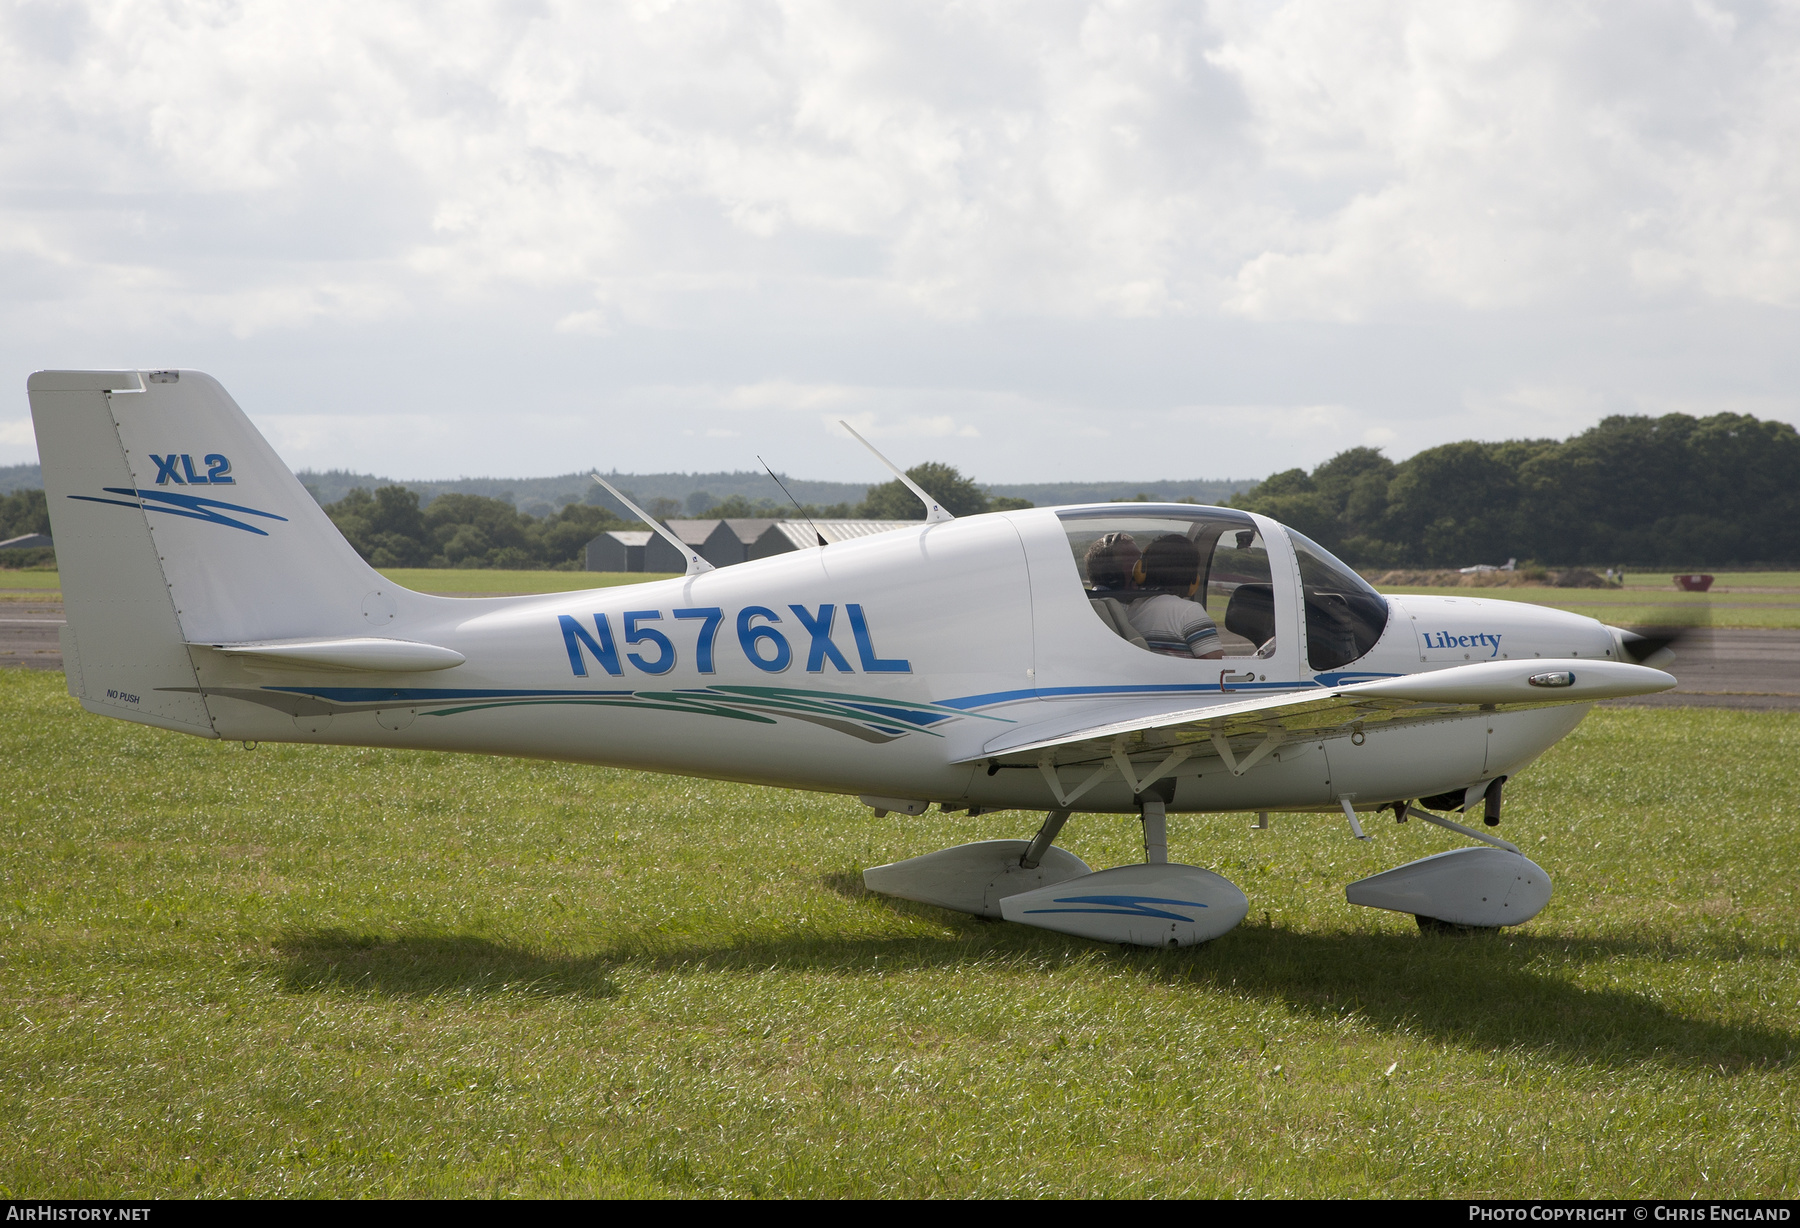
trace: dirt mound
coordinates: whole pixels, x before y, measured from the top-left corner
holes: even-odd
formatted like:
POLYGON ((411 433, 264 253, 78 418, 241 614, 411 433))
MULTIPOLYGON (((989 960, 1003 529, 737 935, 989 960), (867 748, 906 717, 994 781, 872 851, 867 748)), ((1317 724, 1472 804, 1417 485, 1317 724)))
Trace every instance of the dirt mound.
POLYGON ((1551 574, 1550 582, 1555 588, 1605 588, 1609 586, 1606 580, 1594 572, 1586 569, 1577 568, 1551 574))
POLYGON ((1442 569, 1398 569, 1375 573, 1367 573, 1366 577, 1376 586, 1455 587, 1471 587, 1475 588, 1543 586, 1547 583, 1546 574, 1540 571, 1493 571, 1464 574, 1456 570, 1442 569))
POLYGON ((1588 569, 1578 568, 1549 572, 1535 566, 1510 572, 1497 570, 1464 574, 1453 569, 1400 569, 1362 573, 1376 587, 1467 587, 1471 588, 1510 587, 1613 588, 1602 576, 1588 569))

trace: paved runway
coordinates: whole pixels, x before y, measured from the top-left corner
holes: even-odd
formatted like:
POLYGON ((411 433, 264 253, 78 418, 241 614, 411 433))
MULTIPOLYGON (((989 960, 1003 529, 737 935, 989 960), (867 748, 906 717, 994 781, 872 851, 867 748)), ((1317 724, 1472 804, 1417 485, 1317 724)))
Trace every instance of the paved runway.
POLYGON ((1607 702, 1612 706, 1694 706, 1765 710, 1800 711, 1800 630, 1714 628, 1697 631, 1676 648, 1677 661, 1667 669, 1680 680, 1676 690, 1653 696, 1607 702))
POLYGON ((0 666, 17 666, 55 670, 62 670, 62 657, 57 633, 64 620, 63 604, 24 600, 0 600, 0 666))
MULTIPOLYGON (((1679 647, 1677 662, 1669 669, 1681 682, 1675 690, 1663 695, 1608 702, 1615 705, 1724 707, 1740 709, 1800 711, 1800 630, 1732 629, 1701 630, 1679 647)), ((57 632, 64 618, 62 604, 27 600, 0 600, 0 666, 61 670, 62 664, 57 632)), ((0 598, 30 595, 0 591, 0 598)))

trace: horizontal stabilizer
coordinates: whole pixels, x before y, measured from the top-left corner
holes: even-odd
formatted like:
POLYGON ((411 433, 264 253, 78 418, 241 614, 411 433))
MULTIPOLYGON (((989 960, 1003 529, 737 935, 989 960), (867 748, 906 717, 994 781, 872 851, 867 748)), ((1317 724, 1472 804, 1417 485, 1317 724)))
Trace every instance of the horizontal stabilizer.
MULTIPOLYGON (((1094 721, 1094 713, 1007 731, 962 762, 1077 747, 1103 754, 1116 738, 1156 731, 1165 745, 1250 733, 1316 738, 1350 733, 1353 726, 1445 718, 1484 709, 1516 710, 1656 693, 1675 687, 1677 679, 1659 670, 1610 660, 1537 660, 1486 662, 1335 687, 1282 693, 1169 711, 1166 698, 1154 701, 1154 710, 1129 718, 1094 721)), ((1127 705, 1111 706, 1109 716, 1127 705)))
POLYGON ((447 669, 465 663, 464 655, 454 650, 434 645, 403 640, 374 637, 348 637, 344 638, 281 641, 254 643, 194 644, 189 647, 209 649, 227 656, 284 665, 322 669, 379 672, 423 672, 447 669))

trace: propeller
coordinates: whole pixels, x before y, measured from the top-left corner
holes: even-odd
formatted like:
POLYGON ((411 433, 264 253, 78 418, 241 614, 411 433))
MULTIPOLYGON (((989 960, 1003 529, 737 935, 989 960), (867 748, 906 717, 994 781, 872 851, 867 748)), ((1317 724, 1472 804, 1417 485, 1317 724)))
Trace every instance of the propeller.
POLYGON ((1696 606, 1668 607, 1655 613, 1651 622, 1641 625, 1620 628, 1620 643, 1624 655, 1634 663, 1656 667, 1664 666, 1675 659, 1674 648, 1685 641, 1692 641, 1710 628, 1710 608, 1704 604, 1696 606))

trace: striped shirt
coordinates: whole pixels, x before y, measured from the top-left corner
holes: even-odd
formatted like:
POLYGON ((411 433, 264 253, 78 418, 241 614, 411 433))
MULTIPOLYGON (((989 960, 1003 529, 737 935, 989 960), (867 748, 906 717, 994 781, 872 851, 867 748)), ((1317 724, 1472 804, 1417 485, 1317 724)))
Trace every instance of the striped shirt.
POLYGON ((1222 644, 1215 624, 1201 604, 1163 592, 1130 605, 1128 619, 1144 637, 1148 648, 1169 655, 1198 658, 1222 651, 1222 644))

